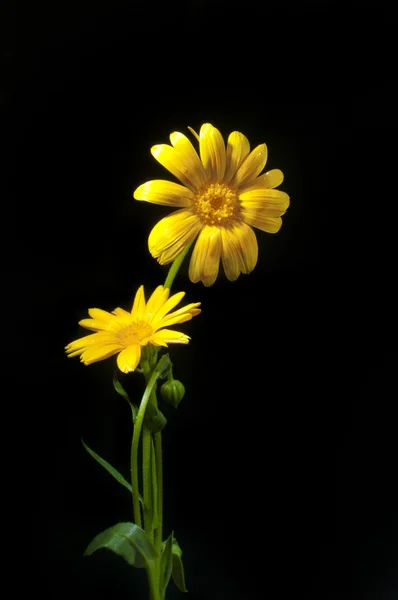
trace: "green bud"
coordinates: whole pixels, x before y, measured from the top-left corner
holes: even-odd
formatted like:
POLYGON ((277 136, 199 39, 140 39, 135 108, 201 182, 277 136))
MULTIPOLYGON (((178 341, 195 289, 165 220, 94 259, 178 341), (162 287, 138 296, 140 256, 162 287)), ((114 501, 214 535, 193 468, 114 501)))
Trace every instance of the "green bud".
POLYGON ((161 386, 160 391, 162 397, 165 401, 169 403, 176 409, 183 398, 185 393, 185 388, 183 384, 178 380, 172 379, 167 381, 161 386))
POLYGON ((147 406, 144 418, 145 423, 152 433, 156 433, 160 431, 165 427, 167 423, 167 419, 160 410, 156 408, 153 404, 149 403, 147 406))

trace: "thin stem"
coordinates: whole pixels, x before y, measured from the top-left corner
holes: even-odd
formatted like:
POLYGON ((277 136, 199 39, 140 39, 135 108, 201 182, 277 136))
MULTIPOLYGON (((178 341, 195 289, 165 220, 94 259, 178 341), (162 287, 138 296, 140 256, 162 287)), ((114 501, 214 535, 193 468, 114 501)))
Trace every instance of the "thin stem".
POLYGON ((151 468, 151 461, 152 439, 151 432, 144 422, 143 429, 143 488, 144 510, 144 528, 150 540, 153 541, 153 506, 152 491, 151 468))
POLYGON ((151 464, 152 486, 151 490, 152 494, 152 508, 153 512, 152 527, 155 532, 158 522, 158 509, 157 505, 158 501, 157 480, 156 458, 154 442, 153 436, 151 436, 151 464))
POLYGON ((167 368, 169 361, 165 354, 161 359, 150 377, 143 395, 135 421, 134 426, 131 449, 131 472, 132 492, 134 516, 134 522, 140 527, 142 527, 139 499, 138 463, 138 452, 140 436, 146 409, 154 387, 158 378, 163 375, 163 370, 167 368))
MULTIPOLYGON (((162 434, 160 430, 153 435, 156 469, 157 486, 156 487, 157 496, 156 500, 157 514, 157 523, 154 536, 154 545, 157 552, 161 552, 163 523, 163 471, 162 448, 162 434)), ((156 392, 155 390, 151 399, 152 404, 157 408, 158 407, 156 392)))
POLYGON ((180 267, 182 263, 192 244, 192 241, 176 258, 173 262, 170 268, 167 276, 165 282, 164 287, 168 288, 170 289, 180 267))
POLYGON ((162 436, 161 431, 154 434, 154 439, 156 463, 157 483, 157 501, 158 521, 155 533, 155 549, 157 552, 161 552, 163 517, 163 486, 162 453, 162 436))
POLYGON ((134 429, 131 448, 131 471, 132 493, 133 506, 134 518, 134 523, 140 527, 142 527, 140 507, 139 498, 139 490, 138 467, 138 451, 139 433, 136 426, 137 418, 134 425, 134 429))

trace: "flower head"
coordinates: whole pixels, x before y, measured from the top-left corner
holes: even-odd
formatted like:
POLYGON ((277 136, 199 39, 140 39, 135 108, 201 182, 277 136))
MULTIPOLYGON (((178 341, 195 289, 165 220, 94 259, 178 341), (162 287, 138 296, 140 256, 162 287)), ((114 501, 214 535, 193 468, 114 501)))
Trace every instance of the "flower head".
POLYGON ((200 303, 192 303, 173 312, 169 312, 185 297, 185 292, 177 293, 169 297, 170 290, 160 284, 146 303, 144 293, 144 286, 140 287, 136 294, 131 312, 118 307, 111 313, 94 307, 88 311, 91 318, 84 319, 79 322, 81 326, 96 332, 81 338, 68 344, 65 349, 69 357, 80 356, 81 361, 86 365, 105 359, 118 353, 117 363, 120 370, 125 373, 134 371, 140 362, 141 354, 141 348, 149 344, 166 347, 170 343, 178 343, 187 344, 190 338, 186 335, 175 330, 167 329, 170 325, 187 321, 201 312, 199 308, 200 303))
POLYGON ((252 226, 269 233, 276 233, 280 229, 282 222, 281 216, 286 212, 290 201, 287 193, 274 189, 283 182, 283 174, 278 168, 261 175, 267 161, 267 148, 264 143, 250 151, 249 141, 242 133, 235 131, 230 134, 226 146, 220 132, 212 125, 208 123, 202 125, 199 136, 191 129, 199 142, 199 156, 188 138, 177 131, 170 135, 171 145, 165 144, 156 145, 151 148, 152 155, 179 180, 181 184, 163 180, 153 180, 140 185, 134 192, 134 199, 180 208, 159 221, 151 231, 148 242, 151 254, 162 264, 170 263, 197 237, 190 261, 189 276, 192 282, 202 281, 206 286, 212 285, 217 277, 221 258, 226 276, 231 281, 236 280, 240 273, 250 273, 257 263, 258 251, 257 239, 252 226))

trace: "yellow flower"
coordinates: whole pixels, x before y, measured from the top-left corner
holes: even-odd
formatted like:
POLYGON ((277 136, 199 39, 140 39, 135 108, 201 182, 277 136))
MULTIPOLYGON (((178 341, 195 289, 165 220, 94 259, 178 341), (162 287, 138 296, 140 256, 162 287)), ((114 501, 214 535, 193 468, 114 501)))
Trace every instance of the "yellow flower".
POLYGON ((170 290, 160 284, 146 303, 144 293, 144 286, 140 287, 136 294, 131 312, 118 307, 111 313, 94 307, 88 311, 91 318, 84 319, 79 322, 81 326, 97 332, 81 338, 68 344, 65 349, 69 357, 80 356, 81 361, 86 365, 105 359, 118 353, 117 362, 119 368, 122 372, 127 373, 135 370, 141 359, 141 347, 149 344, 166 347, 170 343, 177 343, 188 344, 190 337, 180 332, 164 328, 171 325, 187 321, 201 312, 198 307, 201 303, 192 303, 174 312, 169 312, 185 297, 185 291, 175 294, 169 298, 170 290))
POLYGON ((269 233, 276 233, 282 225, 281 216, 286 212, 290 201, 287 193, 274 189, 283 182, 283 174, 278 168, 260 175, 265 166, 267 158, 267 147, 263 143, 250 152, 249 140, 241 133, 236 131, 230 134, 226 146, 220 131, 210 124, 202 124, 199 135, 189 128, 199 141, 200 159, 190 140, 183 133, 175 132, 170 135, 171 145, 165 144, 154 145, 151 149, 152 155, 184 185, 162 180, 153 180, 140 185, 134 192, 134 199, 180 208, 157 223, 150 233, 148 243, 151 254, 162 264, 170 263, 198 236, 190 261, 189 276, 192 282, 202 281, 206 286, 212 285, 217 277, 221 257, 226 277, 233 282, 241 273, 250 273, 257 263, 258 249, 256 236, 251 226, 269 233))

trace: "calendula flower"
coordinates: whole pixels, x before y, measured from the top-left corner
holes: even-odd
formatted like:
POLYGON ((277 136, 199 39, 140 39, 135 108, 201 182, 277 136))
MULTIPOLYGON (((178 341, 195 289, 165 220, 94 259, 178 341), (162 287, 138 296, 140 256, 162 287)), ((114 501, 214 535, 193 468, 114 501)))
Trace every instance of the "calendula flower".
POLYGON ((144 286, 140 287, 136 294, 131 312, 118 307, 111 313, 94 307, 88 311, 91 318, 81 320, 79 324, 83 327, 96 332, 81 338, 68 344, 65 349, 69 357, 78 356, 86 366, 117 354, 117 363, 120 370, 125 373, 134 371, 140 362, 141 354, 141 348, 149 344, 166 347, 171 343, 177 343, 188 344, 190 337, 178 331, 167 329, 170 325, 186 322, 201 312, 198 307, 201 303, 192 303, 174 312, 169 312, 185 297, 185 292, 177 293, 169 297, 170 290, 160 284, 155 290, 147 302, 145 301, 144 286))
POLYGON ((282 222, 281 217, 289 207, 289 196, 284 192, 274 189, 283 182, 283 174, 278 168, 261 175, 267 161, 267 148, 265 144, 259 145, 250 152, 249 140, 241 133, 236 131, 230 134, 226 146, 220 131, 207 122, 201 127, 199 136, 189 128, 199 141, 200 158, 190 140, 183 133, 175 132, 170 135, 171 145, 165 144, 156 145, 151 148, 152 155, 179 180, 181 184, 163 180, 153 180, 140 185, 134 192, 134 199, 180 208, 159 221, 151 231, 148 242, 150 253, 162 264, 170 263, 198 236, 190 259, 189 276, 192 282, 202 281, 206 286, 212 285, 217 278, 221 257, 226 277, 231 281, 236 280, 240 273, 250 273, 257 263, 258 253, 257 239, 252 227, 271 233, 279 232, 282 222))

